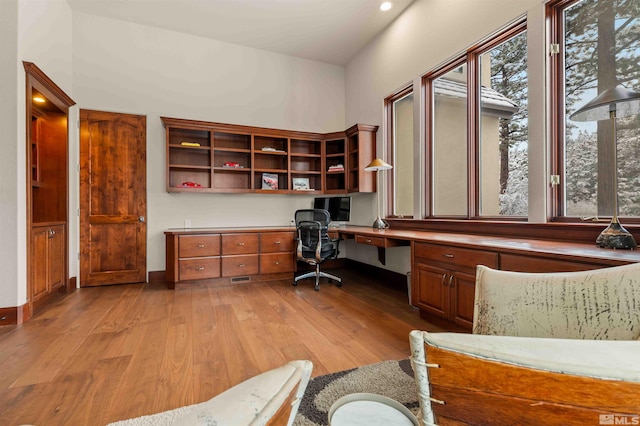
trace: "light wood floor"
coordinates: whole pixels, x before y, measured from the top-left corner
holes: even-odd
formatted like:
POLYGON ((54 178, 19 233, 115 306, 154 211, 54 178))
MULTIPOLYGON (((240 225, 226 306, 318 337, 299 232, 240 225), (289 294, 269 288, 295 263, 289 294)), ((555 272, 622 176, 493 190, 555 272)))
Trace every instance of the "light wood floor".
POLYGON ((334 270, 345 282, 341 289, 324 282, 316 293, 310 280, 292 288, 290 281, 245 284, 217 287, 203 284, 178 285, 174 292, 159 284, 113 286, 81 289, 58 299, 24 325, 0 327, 0 425, 96 425, 166 410, 206 400, 250 377, 294 359, 308 359, 314 362, 314 376, 390 359, 401 359, 409 356, 408 333, 413 329, 441 330, 419 318, 417 311, 408 306, 405 293, 348 270, 334 270))

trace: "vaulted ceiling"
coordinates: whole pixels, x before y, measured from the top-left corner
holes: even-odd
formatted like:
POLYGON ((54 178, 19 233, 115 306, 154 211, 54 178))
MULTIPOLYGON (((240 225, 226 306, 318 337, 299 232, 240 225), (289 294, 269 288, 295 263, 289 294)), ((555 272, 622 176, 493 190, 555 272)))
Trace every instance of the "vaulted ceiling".
POLYGON ((72 10, 79 12, 161 28, 251 47, 343 66, 380 32, 394 20, 414 0, 392 0, 393 6, 389 11, 384 12, 378 9, 383 0, 67 0, 72 10))

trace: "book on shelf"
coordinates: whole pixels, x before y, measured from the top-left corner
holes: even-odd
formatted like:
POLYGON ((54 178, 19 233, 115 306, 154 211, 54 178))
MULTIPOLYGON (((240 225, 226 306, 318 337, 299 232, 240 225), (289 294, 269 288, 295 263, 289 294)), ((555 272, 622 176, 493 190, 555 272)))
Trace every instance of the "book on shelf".
POLYGON ((262 173, 262 184, 261 188, 263 189, 270 190, 277 190, 278 188, 278 176, 277 174, 269 173, 262 173))
POLYGON ((344 171, 344 166, 341 164, 337 164, 335 165, 331 165, 328 170, 329 172, 340 171, 344 171))

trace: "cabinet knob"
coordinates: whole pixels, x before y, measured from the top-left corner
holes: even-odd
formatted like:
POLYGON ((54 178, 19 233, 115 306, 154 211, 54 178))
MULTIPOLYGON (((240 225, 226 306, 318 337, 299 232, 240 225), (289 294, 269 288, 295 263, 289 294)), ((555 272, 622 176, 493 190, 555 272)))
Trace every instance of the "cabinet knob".
POLYGON ((281 262, 277 261, 276 260, 275 265, 280 265, 280 263, 281 262))

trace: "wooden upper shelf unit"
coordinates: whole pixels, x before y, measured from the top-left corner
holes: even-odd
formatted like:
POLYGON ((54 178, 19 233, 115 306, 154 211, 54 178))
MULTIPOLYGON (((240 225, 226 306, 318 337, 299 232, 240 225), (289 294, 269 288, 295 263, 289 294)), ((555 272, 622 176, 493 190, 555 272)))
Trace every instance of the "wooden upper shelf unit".
POLYGON ((378 126, 357 124, 344 131, 324 134, 273 129, 172 118, 161 117, 166 133, 166 184, 168 192, 230 192, 283 193, 287 194, 376 192, 375 173, 363 172, 363 168, 373 160, 376 152, 376 133, 378 126))

